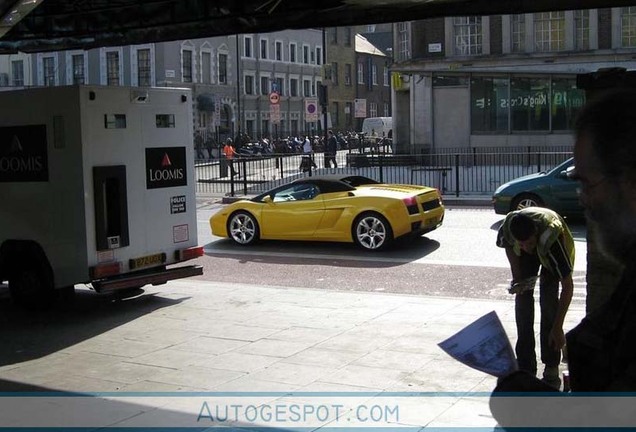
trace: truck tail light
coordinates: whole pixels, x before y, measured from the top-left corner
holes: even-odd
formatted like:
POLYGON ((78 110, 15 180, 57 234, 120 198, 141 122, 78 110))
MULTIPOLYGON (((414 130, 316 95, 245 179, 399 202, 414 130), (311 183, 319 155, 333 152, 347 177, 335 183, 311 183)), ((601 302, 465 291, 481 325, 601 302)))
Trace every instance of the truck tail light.
POLYGON ((195 247, 184 249, 175 251, 175 259, 178 261, 183 261, 193 259, 204 255, 203 246, 195 247))
POLYGON ((89 269, 90 275, 92 279, 98 279, 109 276, 117 275, 121 273, 122 266, 122 262, 112 262, 108 263, 100 264, 89 269))

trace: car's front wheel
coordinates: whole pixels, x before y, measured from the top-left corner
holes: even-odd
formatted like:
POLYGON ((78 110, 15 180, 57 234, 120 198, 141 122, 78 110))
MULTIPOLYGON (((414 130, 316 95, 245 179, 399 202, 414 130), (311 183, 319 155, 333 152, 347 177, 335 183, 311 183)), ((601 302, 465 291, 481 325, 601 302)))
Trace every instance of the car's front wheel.
POLYGON ((235 242, 241 245, 250 245, 259 240, 260 235, 258 223, 252 214, 244 211, 239 211, 232 214, 228 221, 227 226, 228 237, 230 238, 235 242))
POLYGON ((538 196, 531 194, 523 194, 514 199, 511 210, 520 210, 524 208, 531 207, 543 207, 544 203, 538 196))
POLYGON ((393 237, 391 226, 387 220, 380 214, 373 212, 367 212, 358 216, 354 222, 352 229, 352 236, 355 243, 360 247, 367 250, 380 250, 387 246, 391 241, 393 237))

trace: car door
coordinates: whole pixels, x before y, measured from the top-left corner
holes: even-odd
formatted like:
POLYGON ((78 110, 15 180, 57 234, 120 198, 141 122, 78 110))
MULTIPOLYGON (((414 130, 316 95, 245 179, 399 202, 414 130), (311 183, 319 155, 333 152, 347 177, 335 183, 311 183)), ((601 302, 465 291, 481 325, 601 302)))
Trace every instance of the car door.
POLYGON ((312 183, 296 183, 279 188, 271 193, 271 201, 265 205, 261 214, 261 234, 263 238, 276 239, 310 239, 316 230, 324 214, 324 201, 317 186, 312 183))
POLYGON ((553 198, 555 202, 555 210, 562 214, 566 214, 570 215, 575 214, 580 214, 582 210, 577 189, 579 188, 580 184, 578 180, 571 179, 564 174, 565 170, 574 165, 571 163, 564 165, 554 173, 554 176, 551 188, 553 198))

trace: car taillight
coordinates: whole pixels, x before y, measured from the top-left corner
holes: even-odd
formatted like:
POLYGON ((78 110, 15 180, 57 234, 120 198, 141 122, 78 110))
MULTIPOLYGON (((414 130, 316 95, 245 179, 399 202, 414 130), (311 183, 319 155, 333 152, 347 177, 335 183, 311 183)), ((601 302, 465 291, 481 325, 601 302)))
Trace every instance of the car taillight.
POLYGON ((419 213, 418 205, 417 201, 415 197, 408 197, 403 199, 403 201, 406 207, 409 214, 415 214, 419 213))
POLYGON ((175 251, 175 259, 178 261, 183 261, 203 256, 204 253, 202 245, 201 247, 194 247, 175 251))

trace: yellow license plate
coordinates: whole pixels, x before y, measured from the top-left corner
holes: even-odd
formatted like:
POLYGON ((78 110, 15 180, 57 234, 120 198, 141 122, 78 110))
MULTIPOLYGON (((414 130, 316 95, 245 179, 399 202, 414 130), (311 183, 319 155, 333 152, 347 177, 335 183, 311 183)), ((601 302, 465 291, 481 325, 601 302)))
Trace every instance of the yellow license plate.
POLYGON ((138 258, 130 259, 129 265, 131 270, 146 267, 157 265, 165 263, 166 259, 166 253, 157 253, 159 254, 150 255, 138 258))

